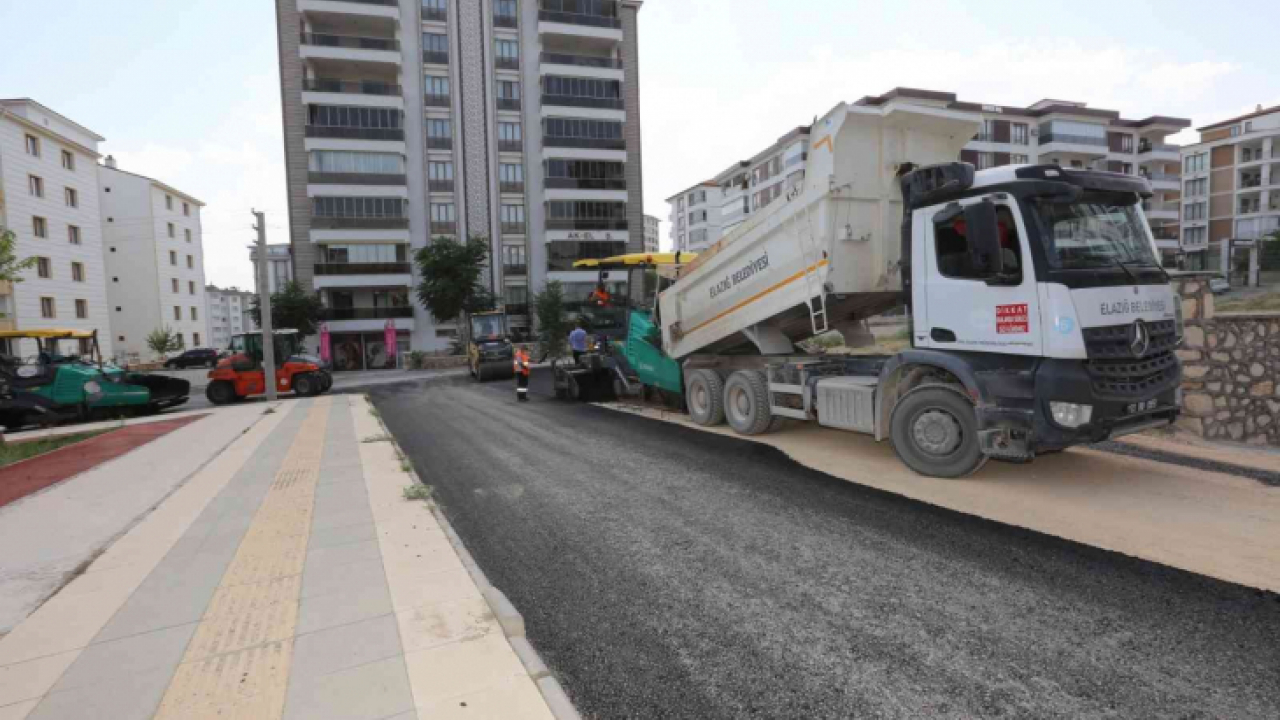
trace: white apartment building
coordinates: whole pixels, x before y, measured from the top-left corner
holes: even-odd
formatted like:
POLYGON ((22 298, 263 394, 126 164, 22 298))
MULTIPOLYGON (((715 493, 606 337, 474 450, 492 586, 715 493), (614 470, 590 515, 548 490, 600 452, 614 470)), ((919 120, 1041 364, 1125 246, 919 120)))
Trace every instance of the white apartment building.
MULTIPOLYGON (((1280 106, 1265 108, 1259 106, 1255 112, 1198 128, 1201 142, 1181 148, 1183 192, 1181 251, 1187 258, 1186 269, 1208 269, 1213 261, 1209 256, 1216 250, 1219 254, 1230 251, 1229 240, 1255 240, 1280 230, 1280 106)), ((1226 268, 1220 260, 1216 267, 1226 268)))
MULTIPOLYGON (((1142 175, 1150 180, 1154 196, 1143 205, 1158 245, 1164 251, 1166 264, 1174 264, 1179 246, 1179 209, 1181 193, 1179 147, 1166 143, 1166 138, 1191 125, 1188 119, 1158 116, 1137 120, 1123 119, 1118 111, 1092 108, 1082 102, 1045 99, 1026 108, 960 101, 954 93, 897 87, 884 95, 863 97, 856 105, 879 106, 894 103, 931 106, 973 113, 984 124, 978 134, 967 144, 959 159, 983 169, 1002 165, 1056 163, 1066 167, 1087 168, 1142 175)), ((727 234, 753 212, 782 196, 787 190, 803 181, 810 131, 804 126, 794 129, 761 152, 724 170, 712 180, 721 190, 720 235, 727 234)), ((672 238, 678 238, 679 231, 673 227, 672 238)), ((673 219, 679 214, 678 207, 673 207, 673 219)))
POLYGON ((410 349, 443 350, 457 332, 451 323, 439 324, 413 298, 413 252, 435 238, 487 237, 492 260, 486 283, 502 299, 516 334, 531 330, 530 298, 550 279, 562 282, 569 300, 588 297, 596 275, 573 270, 574 260, 639 251, 643 247, 638 72, 636 33, 639 0, 276 0, 294 269, 298 282, 320 294, 333 342, 362 350, 344 353, 358 369, 382 366, 410 349), (397 332, 398 353, 382 347, 389 326, 397 332))
POLYGON ((259 329, 249 313, 255 293, 242 291, 235 287, 223 289, 209 284, 205 289, 209 318, 209 347, 221 350, 229 347, 231 336, 259 329))
MULTIPOLYGON (((280 290, 294 278, 293 271, 293 258, 291 245, 287 243, 267 244, 266 253, 268 262, 267 273, 268 292, 274 293, 280 290)), ((254 267, 255 292, 260 291, 260 271, 257 246, 250 246, 250 260, 254 267)))
POLYGON ((147 336, 159 328, 174 331, 184 348, 202 348, 209 339, 200 213, 205 203, 155 179, 120 170, 110 155, 103 165, 97 167, 107 294, 116 351, 119 356, 139 360, 151 359, 153 353, 147 345, 147 336))
POLYGON ((708 180, 668 198, 671 246, 674 252, 700 252, 719 239, 722 233, 721 222, 722 191, 717 183, 708 180))
MULTIPOLYGON (((23 282, 0 288, 0 329, 66 328, 97 331, 102 354, 109 357, 115 354, 106 294, 97 173, 98 147, 102 137, 31 99, 0 100, 0 226, 12 230, 17 237, 16 254, 18 258, 37 257, 38 265, 23 274, 23 282)), ((21 356, 35 354, 35 342, 23 341, 21 347, 0 345, 0 352, 21 356)), ((61 352, 87 352, 88 348, 65 340, 61 352)))
POLYGON ((660 251, 660 222, 658 218, 646 214, 644 217, 644 252, 649 253, 656 253, 660 251))

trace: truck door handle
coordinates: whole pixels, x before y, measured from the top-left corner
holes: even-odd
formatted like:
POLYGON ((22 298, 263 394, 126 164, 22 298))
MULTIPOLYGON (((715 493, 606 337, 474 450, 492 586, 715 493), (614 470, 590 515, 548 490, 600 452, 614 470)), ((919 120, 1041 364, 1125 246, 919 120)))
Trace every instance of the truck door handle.
POLYGON ((931 339, 936 342, 956 342, 956 337, 955 333, 947 329, 941 328, 933 328, 931 331, 931 339))

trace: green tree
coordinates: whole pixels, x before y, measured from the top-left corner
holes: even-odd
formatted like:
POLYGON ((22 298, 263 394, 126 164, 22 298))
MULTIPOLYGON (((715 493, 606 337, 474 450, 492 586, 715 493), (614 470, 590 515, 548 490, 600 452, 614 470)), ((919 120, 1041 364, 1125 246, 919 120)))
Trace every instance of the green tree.
MULTIPOLYGON (((318 295, 307 293, 297 281, 290 281, 271 296, 272 318, 273 330, 296 329, 303 337, 317 334, 322 308, 322 304, 318 295)), ((256 295, 252 300, 249 312, 256 323, 261 326, 262 317, 259 299, 256 295)))
POLYGON ((571 324, 566 314, 563 287, 559 281, 549 281, 541 292, 534 295, 534 305, 538 328, 537 332, 539 355, 542 359, 564 355, 566 351, 567 336, 571 328, 571 324))
POLYGON ((179 335, 167 327, 163 327, 152 331, 146 338, 147 346, 158 356, 163 357, 166 353, 180 349, 182 346, 181 339, 179 335))
MULTIPOLYGON (((6 281, 12 283, 18 283, 24 281, 20 274, 36 265, 38 258, 32 257, 19 260, 16 254, 16 236, 12 231, 0 227, 0 281, 6 281)), ((0 313, 0 317, 5 317, 5 313, 0 313)))
POLYGON ((456 320, 465 313, 472 313, 492 309, 495 304, 495 297, 481 282, 489 256, 489 239, 481 236, 473 236, 464 242, 445 237, 438 237, 415 253, 415 261, 421 280, 416 289, 417 299, 432 315, 437 322, 450 322, 456 320))

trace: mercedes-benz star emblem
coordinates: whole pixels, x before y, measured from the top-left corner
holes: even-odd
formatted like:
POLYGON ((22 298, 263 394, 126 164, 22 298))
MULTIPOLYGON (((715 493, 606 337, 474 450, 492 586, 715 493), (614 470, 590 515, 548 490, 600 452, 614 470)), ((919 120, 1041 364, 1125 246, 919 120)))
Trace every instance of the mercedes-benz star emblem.
POLYGON ((1129 348, 1135 358, 1142 358, 1149 350, 1151 338, 1148 326, 1141 319, 1137 319, 1132 325, 1129 334, 1129 348))

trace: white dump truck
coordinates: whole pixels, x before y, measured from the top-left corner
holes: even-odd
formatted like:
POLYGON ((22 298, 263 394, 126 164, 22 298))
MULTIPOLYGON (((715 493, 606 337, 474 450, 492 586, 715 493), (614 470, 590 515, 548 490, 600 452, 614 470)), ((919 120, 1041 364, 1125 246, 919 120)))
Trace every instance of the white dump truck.
MULTIPOLYGON (((1181 306, 1160 263, 1140 202, 1152 193, 1145 178, 1049 165, 1008 166, 978 171, 954 160, 980 127, 973 116, 944 109, 898 104, 872 108, 842 104, 814 123, 804 181, 680 270, 678 279, 660 292, 650 345, 682 370, 684 400, 694 421, 707 426, 725 422, 744 435, 768 431, 788 417, 888 439, 906 465, 925 476, 958 477, 974 472, 989 458, 1028 461, 1040 454, 1172 423, 1179 412, 1181 306), (807 355, 794 343, 830 330, 840 330, 848 344, 868 342, 867 319, 900 306, 906 307, 911 348, 891 355, 807 355)), ((629 377, 644 383, 643 369, 629 377)))

